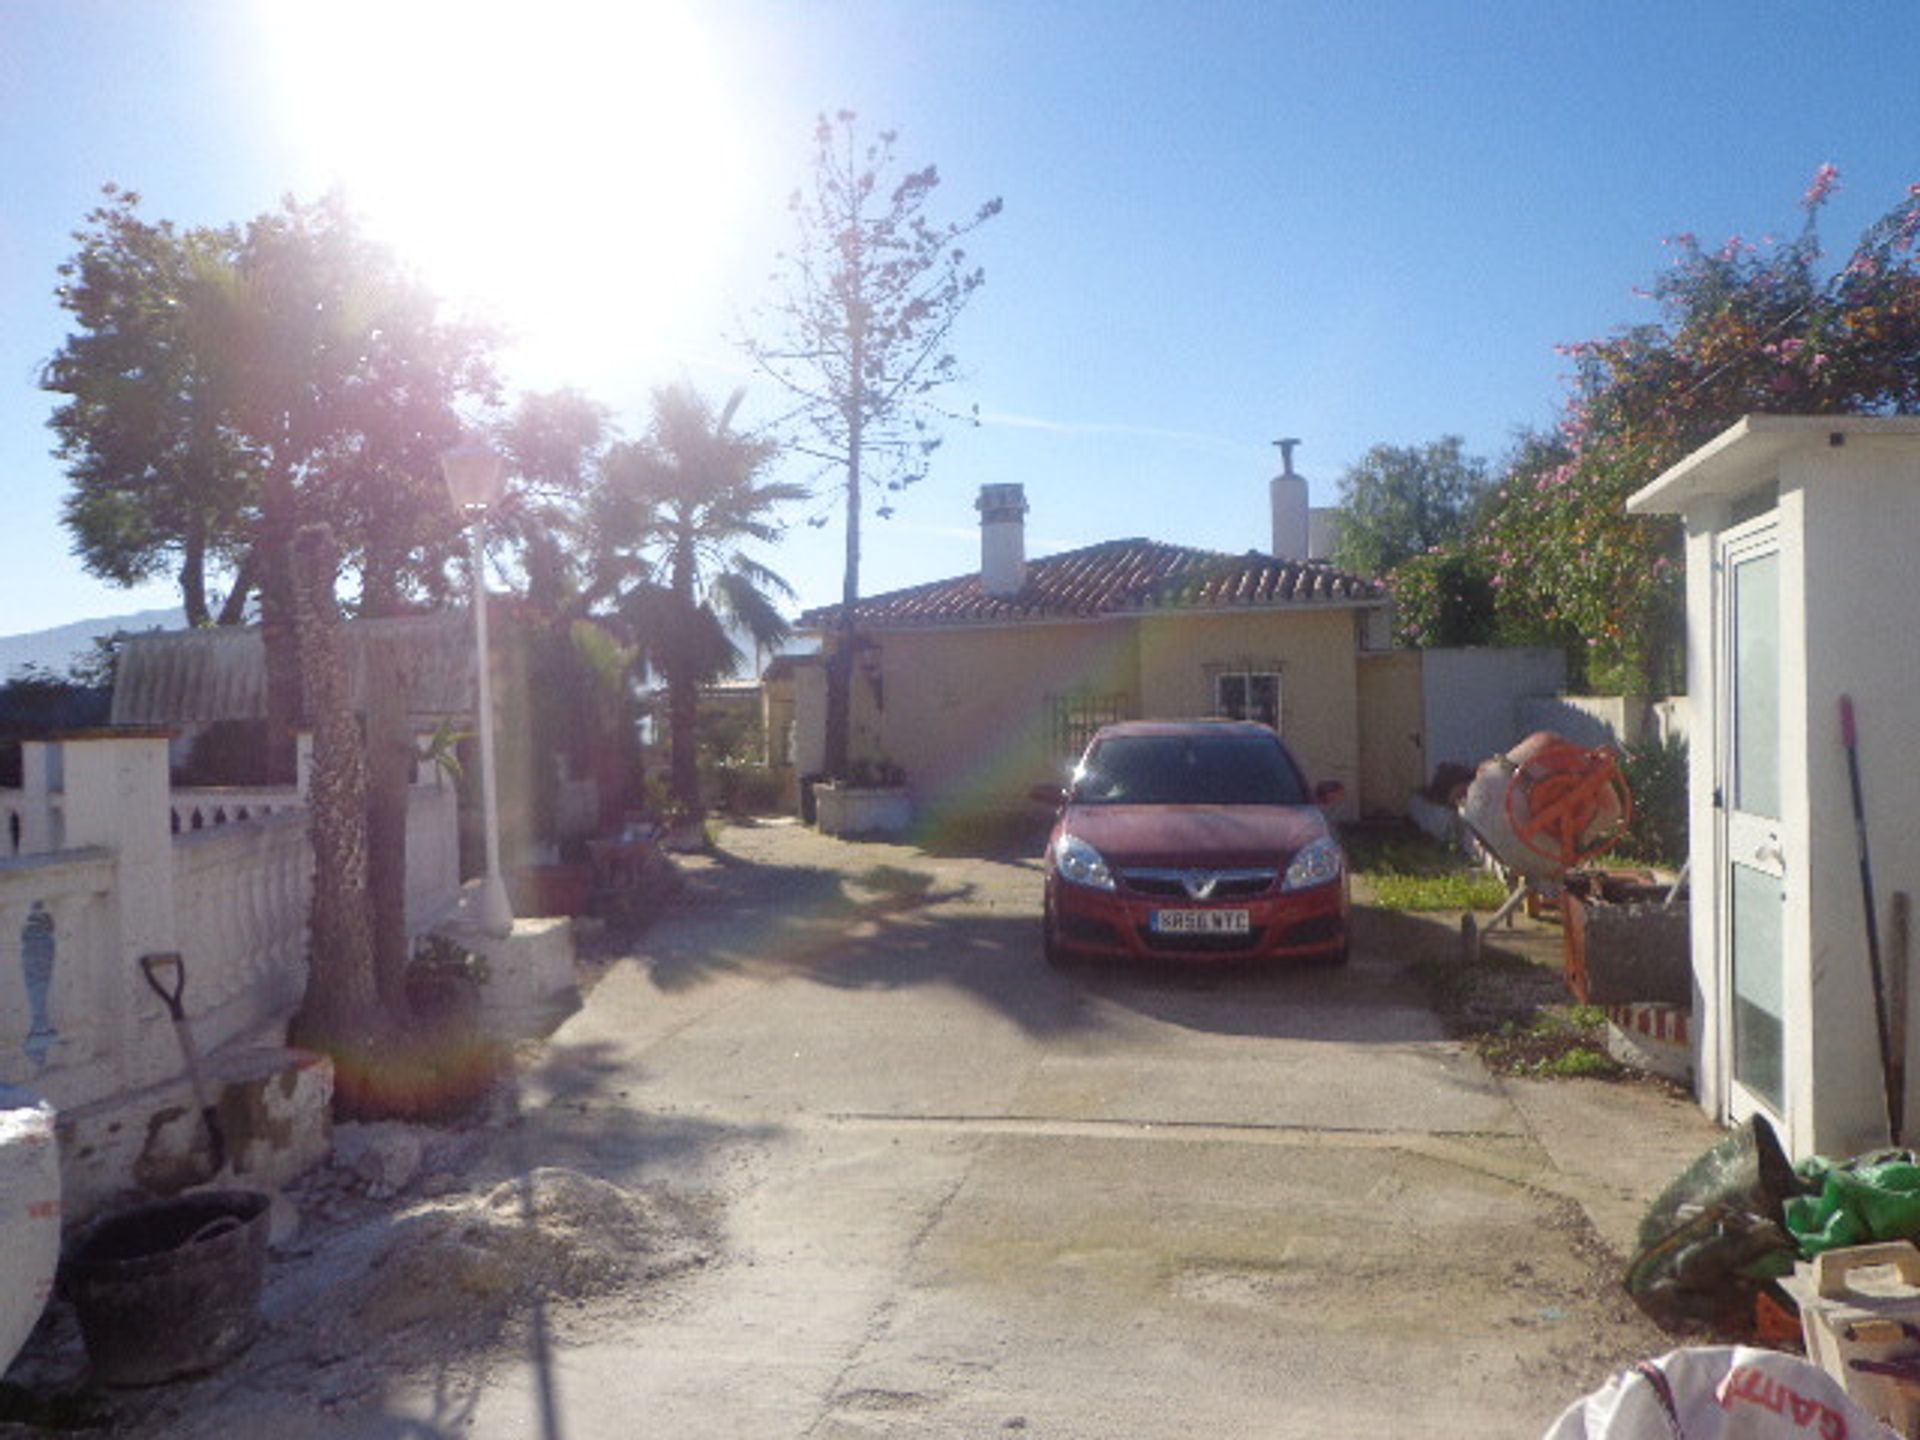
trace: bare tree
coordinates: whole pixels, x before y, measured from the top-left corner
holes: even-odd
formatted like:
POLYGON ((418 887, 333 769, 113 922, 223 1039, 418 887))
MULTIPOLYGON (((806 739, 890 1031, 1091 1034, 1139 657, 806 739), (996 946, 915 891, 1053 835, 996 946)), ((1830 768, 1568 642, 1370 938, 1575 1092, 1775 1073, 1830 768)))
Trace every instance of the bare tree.
POLYGON ((934 399, 960 372, 948 342, 953 326, 985 276, 969 261, 961 241, 1003 208, 995 197, 961 221, 936 222, 926 212, 940 179, 934 166, 901 173, 894 157, 895 131, 883 131, 864 141, 852 111, 819 118, 811 177, 789 202, 797 227, 797 244, 780 257, 780 296, 759 316, 764 330, 744 341, 751 360, 793 397, 794 448, 836 474, 845 514, 845 562, 841 602, 827 668, 826 769, 837 778, 846 774, 850 731, 850 684, 856 647, 862 519, 870 488, 882 498, 877 515, 893 513, 885 498, 922 478, 938 442, 937 422, 950 417, 934 399))

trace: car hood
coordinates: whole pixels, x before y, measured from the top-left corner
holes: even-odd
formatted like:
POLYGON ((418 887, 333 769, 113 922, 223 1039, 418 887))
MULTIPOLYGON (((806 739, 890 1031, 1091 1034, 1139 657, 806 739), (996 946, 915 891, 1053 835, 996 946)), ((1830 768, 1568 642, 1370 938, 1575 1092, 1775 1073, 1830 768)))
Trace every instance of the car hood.
POLYGON ((1062 815, 1061 828, 1091 844, 1110 865, 1245 867, 1285 864, 1304 846, 1331 833, 1321 810, 1313 807, 1278 806, 1072 805, 1062 815))

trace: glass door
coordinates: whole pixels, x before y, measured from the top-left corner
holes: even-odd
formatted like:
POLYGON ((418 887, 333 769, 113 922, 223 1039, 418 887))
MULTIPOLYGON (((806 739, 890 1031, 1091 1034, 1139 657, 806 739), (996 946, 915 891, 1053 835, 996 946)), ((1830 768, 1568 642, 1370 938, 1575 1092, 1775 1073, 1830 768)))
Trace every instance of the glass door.
POLYGON ((1730 532, 1720 545, 1721 614, 1725 617, 1722 700, 1723 901, 1723 993, 1732 997, 1724 1055, 1734 1120, 1761 1109, 1782 1120, 1786 1101, 1783 945, 1784 884, 1787 859, 1782 843, 1780 736, 1780 565, 1776 528, 1770 516, 1730 532))

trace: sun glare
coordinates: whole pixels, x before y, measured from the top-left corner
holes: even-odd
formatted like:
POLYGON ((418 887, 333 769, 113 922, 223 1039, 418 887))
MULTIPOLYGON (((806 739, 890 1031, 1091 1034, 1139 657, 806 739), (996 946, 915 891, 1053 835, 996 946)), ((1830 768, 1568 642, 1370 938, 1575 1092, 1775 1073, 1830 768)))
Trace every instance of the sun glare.
POLYGON ((711 283, 751 191, 743 127, 705 34, 687 8, 662 1, 523 0, 516 4, 440 3, 436 0, 356 0, 314 5, 262 1, 260 11, 286 116, 310 166, 343 186, 368 224, 449 299, 488 312, 516 336, 516 367, 535 383, 581 382, 665 343, 711 283))

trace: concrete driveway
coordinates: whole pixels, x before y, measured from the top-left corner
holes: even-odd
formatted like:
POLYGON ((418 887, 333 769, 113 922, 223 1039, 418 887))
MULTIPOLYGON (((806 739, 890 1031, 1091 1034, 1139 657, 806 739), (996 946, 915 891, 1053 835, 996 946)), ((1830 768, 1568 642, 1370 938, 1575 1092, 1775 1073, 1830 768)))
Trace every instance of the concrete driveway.
POLYGON ((1350 968, 1262 974, 1054 973, 1038 953, 1038 869, 1030 862, 933 855, 905 846, 848 844, 781 824, 727 830, 718 858, 691 863, 683 902, 600 974, 584 1008, 554 1036, 528 1089, 521 1142, 530 1158, 627 1182, 662 1182, 712 1200, 724 1238, 715 1262, 638 1307, 585 1318, 550 1355, 511 1363, 457 1405, 426 1389, 395 1396, 380 1435, 794 1437, 1035 1435, 1048 1437, 1335 1436, 1531 1437, 1618 1366, 1671 1347, 1618 1293, 1619 1259, 1645 1202, 1716 1134, 1691 1107, 1649 1087, 1501 1083, 1443 1034, 1406 969, 1423 947, 1451 944, 1447 927, 1367 916, 1350 968))

